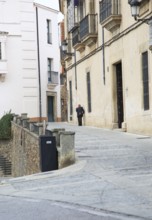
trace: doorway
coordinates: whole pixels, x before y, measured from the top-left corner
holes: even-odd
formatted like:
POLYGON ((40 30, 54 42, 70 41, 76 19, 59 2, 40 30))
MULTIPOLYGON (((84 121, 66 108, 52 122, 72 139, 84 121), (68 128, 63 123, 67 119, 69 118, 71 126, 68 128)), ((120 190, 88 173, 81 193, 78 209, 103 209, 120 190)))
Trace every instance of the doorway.
POLYGON ((116 67, 116 88, 117 104, 117 110, 118 124, 118 128, 121 128, 122 127, 122 123, 124 120, 124 116, 123 101, 123 88, 122 73, 122 65, 123 64, 119 63, 115 65, 116 67))
POLYGON ((47 96, 48 110, 48 122, 54 122, 55 121, 54 118, 54 97, 52 96, 47 96))

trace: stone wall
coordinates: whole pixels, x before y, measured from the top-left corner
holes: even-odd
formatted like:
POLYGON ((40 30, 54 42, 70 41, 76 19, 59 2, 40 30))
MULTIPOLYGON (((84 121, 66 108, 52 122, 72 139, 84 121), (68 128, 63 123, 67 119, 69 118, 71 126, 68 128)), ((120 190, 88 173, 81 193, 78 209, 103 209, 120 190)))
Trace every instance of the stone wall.
POLYGON ((12 169, 12 139, 10 140, 0 140, 0 177, 9 176, 10 176, 12 172, 11 173, 12 169))
MULTIPOLYGON (((46 129, 46 122, 40 123, 35 123, 31 122, 27 117, 22 115, 23 116, 14 116, 11 127, 12 133, 12 139, 7 141, 0 141, 0 177, 11 175, 11 176, 16 177, 37 173, 41 172, 42 168, 42 163, 46 163, 46 159, 48 159, 48 155, 43 155, 41 159, 41 152, 40 148, 44 146, 40 146, 40 137, 42 135, 45 137, 51 136, 55 136, 55 140, 54 145, 56 149, 56 154, 58 158, 54 159, 56 156, 54 155, 52 160, 49 159, 48 163, 52 163, 56 159, 57 167, 60 169, 67 166, 72 165, 75 161, 75 157, 74 140, 75 132, 68 132, 63 129, 54 129, 50 131, 46 129)), ((53 170, 55 168, 51 167, 53 168, 48 168, 53 170)), ((52 153, 49 155, 53 155, 53 151, 52 153)))
POLYGON ((31 132, 27 129, 20 126, 13 122, 12 122, 13 142, 12 156, 13 160, 12 170, 12 174, 14 177, 26 175, 30 175, 31 174, 40 172, 40 165, 39 146, 39 136, 32 132, 31 132))

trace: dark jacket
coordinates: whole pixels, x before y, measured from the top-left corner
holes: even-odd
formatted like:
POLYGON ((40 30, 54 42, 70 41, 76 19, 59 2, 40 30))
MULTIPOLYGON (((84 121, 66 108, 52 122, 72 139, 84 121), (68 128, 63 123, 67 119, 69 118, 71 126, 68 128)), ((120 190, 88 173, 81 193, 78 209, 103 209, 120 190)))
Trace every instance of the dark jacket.
POLYGON ((85 112, 83 108, 84 107, 79 106, 81 107, 77 107, 76 109, 77 115, 77 117, 83 117, 83 115, 85 112))

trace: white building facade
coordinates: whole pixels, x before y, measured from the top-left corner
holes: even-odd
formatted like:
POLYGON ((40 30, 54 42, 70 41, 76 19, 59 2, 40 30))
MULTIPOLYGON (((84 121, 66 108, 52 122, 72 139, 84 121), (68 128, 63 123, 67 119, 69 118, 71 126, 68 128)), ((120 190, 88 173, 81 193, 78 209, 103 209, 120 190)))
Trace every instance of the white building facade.
POLYGON ((1 99, 0 117, 6 112, 10 110, 15 114, 28 113, 28 117, 35 118, 46 118, 50 121, 56 121, 60 120, 60 99, 59 72, 59 61, 58 28, 58 11, 54 10, 42 5, 34 3, 32 0, 5 0, 0 2, 0 101, 1 99))
MULTIPOLYGON (((75 109, 79 103, 85 108, 84 125, 101 127, 115 129, 119 128, 129 132, 146 134, 147 135, 152 134, 152 95, 151 90, 152 70, 152 54, 149 48, 149 25, 142 21, 135 21, 131 14, 131 10, 128 1, 120 0, 60 0, 60 8, 65 16, 64 22, 65 40, 68 46, 67 55, 63 59, 65 63, 65 70, 67 78, 68 102, 68 120, 73 123, 77 123, 77 117, 75 109)), ((140 8, 139 19, 150 19, 152 11, 152 0, 140 0, 140 8)))

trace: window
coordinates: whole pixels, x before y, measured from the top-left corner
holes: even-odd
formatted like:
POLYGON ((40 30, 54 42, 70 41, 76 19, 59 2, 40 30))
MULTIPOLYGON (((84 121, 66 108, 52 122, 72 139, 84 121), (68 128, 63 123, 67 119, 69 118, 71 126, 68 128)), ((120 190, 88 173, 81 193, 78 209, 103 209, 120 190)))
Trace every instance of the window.
POLYGON ((147 51, 143 53, 142 54, 142 72, 143 88, 143 100, 144 110, 149 110, 149 81, 148 66, 148 53, 147 51))
POLYGON ((78 6, 78 10, 77 8, 78 12, 78 21, 80 21, 84 18, 85 14, 85 1, 82 1, 80 0, 78 6))
POLYGON ((67 3, 67 20, 68 32, 70 32, 78 26, 78 22, 79 22, 84 18, 85 14, 85 0, 68 0, 67 3))
POLYGON ((102 0, 100 3, 100 22, 104 20, 111 15, 112 4, 111 0, 102 0))
POLYGON ((70 102, 70 120, 72 120, 73 108, 72 95, 72 81, 69 81, 69 88, 70 102))
POLYGON ((119 15, 120 13, 120 0, 103 0, 101 1, 100 2, 100 22, 103 22, 104 20, 112 15, 119 15))
POLYGON ((0 61, 2 58, 2 53, 1 42, 0 43, 0 61))
POLYGON ((88 108, 88 112, 91 112, 91 87, 90 76, 90 72, 88 72, 87 75, 87 94, 88 108))
POLYGON ((52 33, 51 20, 47 20, 47 43, 50 44, 52 43, 52 33))
POLYGON ((53 61, 49 58, 47 59, 48 67, 48 81, 51 82, 52 81, 51 76, 52 62, 53 61))

